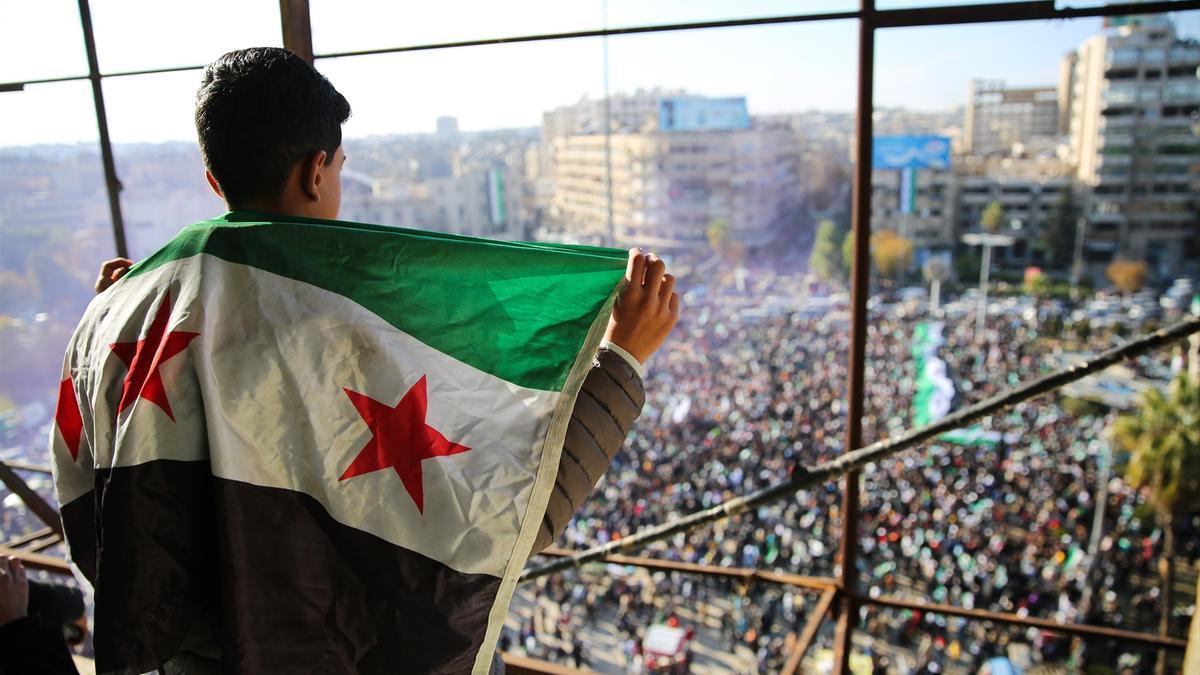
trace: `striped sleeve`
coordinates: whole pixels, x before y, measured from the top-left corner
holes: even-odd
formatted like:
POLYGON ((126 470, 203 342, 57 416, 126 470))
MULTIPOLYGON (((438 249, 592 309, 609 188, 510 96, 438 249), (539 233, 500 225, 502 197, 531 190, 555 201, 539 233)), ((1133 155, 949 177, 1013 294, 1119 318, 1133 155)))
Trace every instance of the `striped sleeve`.
POLYGON ((645 402, 645 394, 641 377, 622 356, 611 350, 601 348, 578 396, 567 431, 555 485, 532 554, 543 551, 562 533, 573 516, 591 492, 619 450, 645 402))

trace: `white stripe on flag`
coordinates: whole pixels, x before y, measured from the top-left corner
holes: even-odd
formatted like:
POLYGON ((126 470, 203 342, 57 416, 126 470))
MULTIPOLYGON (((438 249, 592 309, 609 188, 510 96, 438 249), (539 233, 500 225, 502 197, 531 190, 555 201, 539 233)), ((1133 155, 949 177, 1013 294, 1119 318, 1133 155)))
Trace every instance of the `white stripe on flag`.
POLYGON ((562 394, 519 387, 456 360, 412 338, 344 296, 267 272, 204 255, 173 262, 112 288, 111 311, 93 321, 91 344, 137 340, 145 329, 126 325, 140 307, 155 306, 169 287, 173 306, 169 329, 201 333, 179 358, 164 363, 161 370, 176 421, 143 399, 122 414, 115 449, 110 430, 126 365, 105 350, 89 350, 100 359, 89 367, 105 377, 86 380, 95 396, 94 444, 97 466, 129 466, 161 458, 200 459, 206 455, 197 440, 207 431, 208 452, 215 476, 301 492, 319 500, 336 520, 442 562, 461 572, 503 575, 530 499, 550 418, 562 394), (422 515, 395 471, 386 469, 338 480, 373 435, 344 390, 349 389, 394 407, 422 376, 427 378, 428 402, 427 423, 470 451, 423 461, 424 511, 422 515), (203 415, 197 405, 196 390, 203 393, 203 415))

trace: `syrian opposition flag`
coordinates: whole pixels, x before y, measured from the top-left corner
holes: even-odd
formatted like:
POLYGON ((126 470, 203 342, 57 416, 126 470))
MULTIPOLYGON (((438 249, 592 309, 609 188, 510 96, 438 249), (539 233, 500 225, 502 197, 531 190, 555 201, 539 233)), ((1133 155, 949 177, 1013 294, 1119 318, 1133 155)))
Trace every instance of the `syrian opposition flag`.
MULTIPOLYGON (((912 408, 912 420, 915 428, 933 423, 950 412, 955 394, 954 385, 948 374, 947 365, 937 353, 945 341, 943 334, 944 323, 940 321, 929 321, 915 324, 911 352, 915 363, 916 377, 912 408)), ((1011 434, 1006 436, 997 431, 985 429, 982 425, 976 424, 969 427, 956 429, 940 434, 938 440, 961 445, 998 445, 1002 440, 1007 443, 1016 442, 1016 436, 1011 434)))
POLYGON ((493 241, 364 225, 236 212, 189 227, 91 303, 67 351, 53 441, 57 488, 72 559, 95 586, 95 652, 100 671, 143 672, 157 668, 182 649, 221 659, 227 672, 486 673, 517 579, 530 552, 554 483, 567 422, 624 274, 625 255, 610 249, 493 241))

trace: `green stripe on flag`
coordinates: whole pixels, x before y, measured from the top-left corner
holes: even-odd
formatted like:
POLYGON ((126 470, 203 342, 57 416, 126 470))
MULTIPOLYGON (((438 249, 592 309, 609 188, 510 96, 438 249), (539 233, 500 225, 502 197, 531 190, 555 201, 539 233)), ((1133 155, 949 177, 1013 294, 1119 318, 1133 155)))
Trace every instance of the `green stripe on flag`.
POLYGON ((204 253, 304 282, 347 297, 411 336, 462 362, 523 387, 560 391, 597 315, 609 309, 625 272, 626 252, 598 247, 499 241, 381 226, 243 212, 235 212, 188 226, 166 246, 130 270, 127 279, 174 261, 204 253))

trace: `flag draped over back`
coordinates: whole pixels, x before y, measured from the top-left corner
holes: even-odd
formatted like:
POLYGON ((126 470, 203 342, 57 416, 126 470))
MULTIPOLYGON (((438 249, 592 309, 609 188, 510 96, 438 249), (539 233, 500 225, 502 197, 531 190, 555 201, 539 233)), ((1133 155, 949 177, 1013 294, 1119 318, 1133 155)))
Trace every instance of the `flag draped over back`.
POLYGON ((237 212, 190 226, 91 303, 67 351, 53 443, 56 483, 72 558, 95 585, 95 644, 99 669, 139 672, 156 668, 182 649, 221 660, 228 672, 486 672, 519 573, 530 551, 553 485, 567 423, 624 272, 624 253, 602 248, 502 242, 365 225, 237 212))

